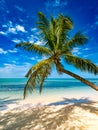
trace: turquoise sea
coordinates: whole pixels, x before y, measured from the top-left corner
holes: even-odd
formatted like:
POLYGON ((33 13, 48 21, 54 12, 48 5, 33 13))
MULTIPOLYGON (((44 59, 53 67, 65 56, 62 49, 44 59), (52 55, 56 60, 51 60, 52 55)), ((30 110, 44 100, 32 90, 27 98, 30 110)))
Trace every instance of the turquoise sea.
MULTIPOLYGON (((75 79, 60 79, 50 78, 52 79, 47 79, 44 83, 43 88, 42 95, 47 94, 56 96, 54 95, 57 94, 61 94, 63 93, 68 94, 80 92, 82 93, 83 91, 83 93, 91 91, 96 91, 92 89, 86 85, 75 79)), ((0 81, 0 98, 7 98, 5 97, 14 98, 23 98, 23 90, 25 85, 27 81, 27 79, 25 78, 1 78, 0 81)), ((98 79, 88 79, 88 80, 97 85, 98 85, 98 79)), ((37 86, 35 91, 34 91, 32 95, 37 94, 39 94, 38 87, 39 86, 37 86)))
MULTIPOLYGON (((88 98, 89 96, 93 98, 94 100, 94 98, 98 99, 98 92, 94 90, 86 85, 75 79, 60 79, 50 78, 52 79, 48 79, 44 82, 42 94, 40 95, 39 91, 39 87, 37 85, 35 90, 32 94, 28 94, 26 98, 28 101, 28 99, 34 101, 38 98, 38 100, 39 102, 42 98, 44 102, 45 101, 49 98, 53 99, 58 98, 58 99, 69 98, 73 98, 84 97, 88 98), (96 98, 95 96, 96 94, 96 98)), ((17 79, 11 78, 4 78, 0 79, 0 110, 4 110, 8 109, 8 105, 12 104, 13 103, 17 103, 17 101, 25 100, 23 100, 23 90, 25 85, 27 81, 27 79, 25 78, 15 78, 17 79)), ((88 79, 88 80, 97 85, 98 85, 98 79, 88 79)))

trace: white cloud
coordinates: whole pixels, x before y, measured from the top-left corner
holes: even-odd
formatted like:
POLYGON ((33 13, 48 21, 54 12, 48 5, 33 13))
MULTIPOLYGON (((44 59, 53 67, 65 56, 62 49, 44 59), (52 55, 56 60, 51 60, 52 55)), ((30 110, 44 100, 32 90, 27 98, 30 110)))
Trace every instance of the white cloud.
POLYGON ((6 50, 6 51, 2 48, 0 48, 0 54, 4 54, 11 53, 17 53, 17 49, 16 48, 12 50, 6 50))
POLYGON ((34 43, 34 41, 32 40, 28 41, 31 43, 34 43))
POLYGON ((24 27, 20 25, 16 25, 16 29, 17 31, 26 32, 25 28, 24 27))
POLYGON ((13 39, 12 41, 16 43, 20 43, 22 41, 18 39, 13 39))
POLYGON ((36 43, 37 45, 41 45, 43 43, 41 41, 37 41, 36 43))
POLYGON ((74 49, 73 47, 72 53, 75 55, 81 54, 80 49, 81 48, 76 47, 74 49))
POLYGON ((39 38, 35 35, 31 35, 27 37, 27 40, 31 43, 38 44, 36 45, 41 45, 45 43, 44 41, 39 41, 39 38))
POLYGON ((42 59, 43 60, 47 59, 47 56, 43 56, 42 59))
POLYGON ((28 37, 28 39, 30 43, 34 43, 34 35, 30 35, 32 36, 28 37))
POLYGON ((6 35, 6 33, 2 31, 0 31, 0 34, 5 35, 6 35))
POLYGON ((7 52, 13 53, 17 53, 17 49, 16 48, 12 50, 8 50, 7 52))
POLYGON ((4 50, 5 49, 0 48, 0 54, 6 54, 8 52, 4 50))
POLYGON ((34 43, 39 45, 41 43, 38 41, 38 37, 35 35, 31 35, 27 37, 27 38, 30 43, 34 43))
POLYGON ((29 42, 35 43, 33 42, 38 39, 37 38, 35 35, 31 35, 26 38, 30 41, 29 42))
POLYGON ((12 27, 9 27, 7 32, 10 33, 17 34, 16 28, 12 27))
POLYGON ((9 27, 8 29, 8 33, 12 33, 17 34, 17 31, 26 32, 24 27, 20 25, 16 25, 15 27, 9 27))
POLYGON ((37 32, 37 28, 32 28, 31 31, 35 32, 36 30, 37 32))
POLYGON ((9 21, 9 22, 1 26, 6 29, 5 33, 4 31, 0 31, 1 34, 6 35, 13 33, 11 34, 17 34, 19 31, 25 33, 26 31, 24 27, 24 26, 17 24, 15 24, 11 21, 9 21))
POLYGON ((2 66, 0 69, 0 78, 11 78, 9 77, 15 78, 20 77, 24 77, 26 73, 31 66, 31 64, 27 63, 26 62, 23 66, 21 65, 9 64, 5 63, 3 68, 2 66))

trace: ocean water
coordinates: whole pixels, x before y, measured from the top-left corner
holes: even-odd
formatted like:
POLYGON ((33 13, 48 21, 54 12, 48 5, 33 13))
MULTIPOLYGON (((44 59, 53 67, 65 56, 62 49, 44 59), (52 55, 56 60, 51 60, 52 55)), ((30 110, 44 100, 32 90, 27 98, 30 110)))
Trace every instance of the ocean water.
MULTIPOLYGON (((35 105, 46 104, 50 102, 51 105, 51 103, 56 104, 64 104, 66 99, 71 99, 75 101, 88 101, 88 99, 97 99, 98 101, 98 92, 84 84, 79 81, 75 79, 58 79, 52 78, 54 79, 48 79, 44 82, 43 86, 43 90, 41 94, 39 92, 39 86, 36 86, 36 89, 31 93, 33 94, 28 93, 25 100, 24 101, 23 94, 24 88, 27 81, 27 79, 25 78, 16 78, 18 79, 10 78, 4 78, 0 79, 0 111, 4 111, 16 108, 23 108, 21 109, 28 107, 26 108, 30 107, 35 104, 35 105)), ((98 85, 98 79, 90 79, 88 80, 97 85, 98 85)))
MULTIPOLYGON (((52 79, 48 79, 44 82, 42 94, 41 95, 48 96, 54 96, 55 98, 55 95, 61 95, 65 96, 70 95, 72 94, 77 95, 82 93, 86 95, 89 94, 96 93, 95 90, 94 90, 86 85, 75 79, 58 79, 52 78, 54 79, 50 78, 52 79)), ((1 78, 0 81, 0 99, 8 98, 11 99, 23 99, 23 93, 24 87, 27 81, 27 79, 25 78, 15 78, 17 79, 11 78, 1 78)), ((37 86, 35 90, 32 94, 28 94, 27 98, 28 97, 36 97, 40 95, 40 94, 39 93, 39 86, 37 86)), ((97 85, 98 85, 98 79, 88 79, 88 80, 97 85)))

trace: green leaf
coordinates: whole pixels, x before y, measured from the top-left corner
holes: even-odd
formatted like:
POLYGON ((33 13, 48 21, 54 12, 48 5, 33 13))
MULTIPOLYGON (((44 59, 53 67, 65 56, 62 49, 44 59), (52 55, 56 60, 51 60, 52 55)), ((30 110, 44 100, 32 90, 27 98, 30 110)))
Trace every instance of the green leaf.
POLYGON ((36 44, 34 44, 27 42, 22 42, 24 43, 17 44, 16 47, 22 47, 24 50, 38 53, 42 55, 51 55, 51 51, 47 48, 36 44))
POLYGON ((68 47, 68 48, 72 48, 80 45, 84 45, 88 40, 88 39, 85 35, 80 32, 79 32, 75 34, 73 38, 72 38, 66 43, 65 48, 68 47))
POLYGON ((45 65, 49 64, 50 62, 52 65, 52 59, 50 58, 43 60, 39 62, 30 68, 30 69, 27 73, 25 77, 29 77, 33 71, 37 71, 38 70, 45 65))
POLYGON ((48 59, 44 60, 38 63, 31 68, 27 74, 28 77, 29 75, 29 80, 28 80, 26 85, 24 89, 24 99, 26 96, 29 89, 30 93, 31 91, 32 93, 35 88, 37 84, 38 84, 40 88, 39 87, 40 94, 42 92, 42 88, 44 80, 45 80, 50 73, 51 72, 51 68, 53 63, 52 59, 48 59))
POLYGON ((95 75, 98 74, 98 67, 89 60, 87 59, 83 59, 69 54, 68 56, 68 53, 65 57, 66 62, 70 64, 73 64, 74 66, 82 71, 87 71, 91 73, 94 73, 95 75))

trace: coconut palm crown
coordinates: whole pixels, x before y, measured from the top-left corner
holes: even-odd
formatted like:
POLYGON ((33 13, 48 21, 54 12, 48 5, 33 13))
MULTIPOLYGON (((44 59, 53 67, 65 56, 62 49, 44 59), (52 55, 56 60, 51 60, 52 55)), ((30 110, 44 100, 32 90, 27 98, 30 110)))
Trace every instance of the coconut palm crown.
POLYGON ((72 20, 68 17, 61 14, 54 18, 51 16, 49 20, 48 20, 42 12, 40 12, 39 11, 38 16, 39 19, 37 23, 37 27, 40 31, 39 36, 42 43, 43 40, 43 44, 39 45, 32 43, 27 42, 23 42, 19 44, 16 45, 16 47, 21 47, 27 51, 31 51, 33 53, 35 52, 43 56, 47 56, 47 59, 40 61, 31 67, 29 71, 27 72, 26 77, 30 77, 29 78, 24 89, 24 99, 26 96, 27 90, 30 90, 31 93, 35 88, 37 84, 39 85, 39 89, 40 93, 41 93, 44 80, 48 77, 51 72, 52 67, 55 65, 58 73, 64 73, 69 75, 77 79, 96 90, 98 90, 98 87, 92 83, 85 79, 72 72, 71 72, 65 68, 64 67, 62 63, 62 59, 66 61, 65 63, 71 64, 82 71, 87 71, 96 75, 98 72, 98 67, 89 60, 80 58, 77 56, 73 55, 72 50, 73 52, 73 48, 78 46, 83 45, 88 41, 87 37, 82 33, 81 32, 77 32, 71 39, 69 36, 69 31, 73 28, 73 24, 72 20))

